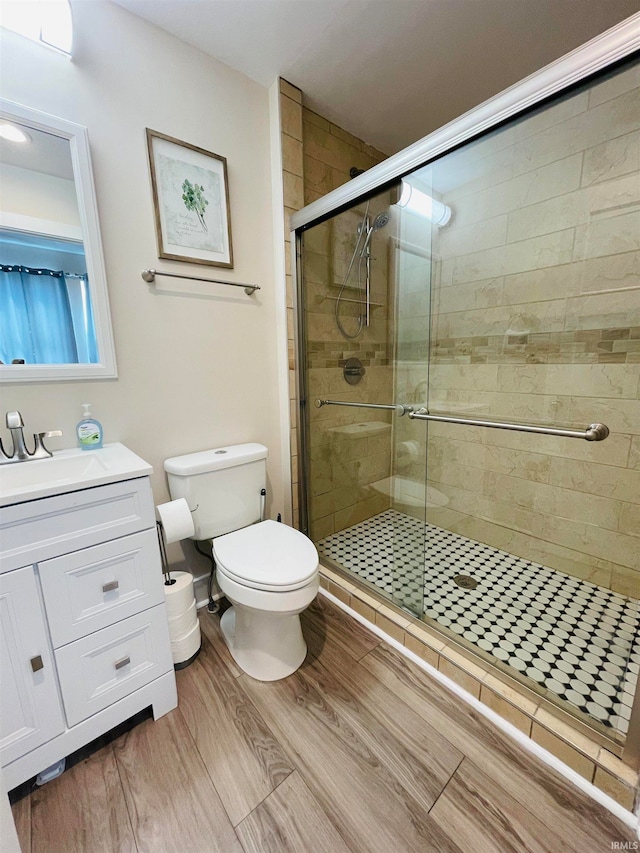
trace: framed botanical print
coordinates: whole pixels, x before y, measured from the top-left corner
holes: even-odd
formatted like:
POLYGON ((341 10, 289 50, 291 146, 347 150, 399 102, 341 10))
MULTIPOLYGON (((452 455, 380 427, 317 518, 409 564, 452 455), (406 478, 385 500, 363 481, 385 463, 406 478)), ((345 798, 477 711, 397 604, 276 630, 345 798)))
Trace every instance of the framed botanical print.
POLYGON ((147 128, 146 130, 152 185, 159 258, 163 258, 229 268, 233 267, 229 196, 226 158, 147 128))

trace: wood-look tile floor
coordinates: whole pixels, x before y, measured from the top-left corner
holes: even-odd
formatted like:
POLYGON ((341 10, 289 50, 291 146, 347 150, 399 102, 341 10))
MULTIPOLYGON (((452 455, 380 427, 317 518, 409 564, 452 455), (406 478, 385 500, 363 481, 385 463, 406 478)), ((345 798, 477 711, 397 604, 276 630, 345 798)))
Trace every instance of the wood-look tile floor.
POLYGON ((195 663, 177 674, 180 707, 156 722, 147 720, 12 807, 24 853, 55 853, 133 851, 189 853, 365 853, 453 853, 526 853, 530 851, 592 853, 614 849, 614 843, 636 840, 633 833, 599 805, 526 752, 401 655, 320 596, 302 618, 309 652, 301 669, 286 680, 270 683, 256 682, 238 670, 222 642, 217 617, 202 612, 203 650, 195 663))

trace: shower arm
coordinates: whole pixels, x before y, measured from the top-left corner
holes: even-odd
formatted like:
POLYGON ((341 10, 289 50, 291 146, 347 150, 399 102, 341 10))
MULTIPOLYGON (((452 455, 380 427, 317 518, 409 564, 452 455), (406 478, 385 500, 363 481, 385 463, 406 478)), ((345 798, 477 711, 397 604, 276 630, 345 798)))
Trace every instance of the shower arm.
POLYGON ((410 419, 467 425, 533 433, 581 439, 589 441, 601 441, 607 438, 610 432, 607 426, 601 423, 594 423, 584 430, 574 430, 565 428, 540 426, 533 424, 524 424, 465 418, 449 415, 432 415, 423 407, 417 408, 411 405, 403 404, 376 404, 347 402, 317 399, 315 403, 316 407, 320 408, 326 405, 331 405, 390 410, 394 410, 401 416, 408 414, 410 419))

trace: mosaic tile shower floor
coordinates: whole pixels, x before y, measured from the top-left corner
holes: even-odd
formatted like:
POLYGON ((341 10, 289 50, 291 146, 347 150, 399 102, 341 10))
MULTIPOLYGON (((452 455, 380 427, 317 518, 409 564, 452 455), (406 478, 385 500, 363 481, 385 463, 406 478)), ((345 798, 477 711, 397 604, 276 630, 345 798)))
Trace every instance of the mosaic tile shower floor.
POLYGON ((319 552, 415 611, 421 609, 429 617, 563 699, 567 703, 622 734, 627 733, 640 665, 640 602, 429 524, 391 509, 317 542, 319 552), (457 575, 469 576, 478 583, 474 589, 463 589, 453 581, 457 575), (423 558, 425 527, 427 557, 423 558))

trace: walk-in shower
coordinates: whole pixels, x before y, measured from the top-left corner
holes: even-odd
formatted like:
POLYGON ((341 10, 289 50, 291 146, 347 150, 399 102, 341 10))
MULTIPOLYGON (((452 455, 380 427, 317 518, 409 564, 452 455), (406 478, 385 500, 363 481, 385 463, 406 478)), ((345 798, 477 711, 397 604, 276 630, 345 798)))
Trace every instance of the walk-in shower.
POLYGON ((526 684, 620 745, 639 727, 640 708, 633 709, 640 658, 640 86, 640 64, 635 57, 582 81, 544 89, 544 101, 514 93, 478 118, 432 136, 353 181, 353 189, 338 190, 293 217, 299 247, 298 296, 302 476, 301 521, 328 564, 385 597, 526 684), (357 384, 345 382, 344 363, 357 358, 362 366, 357 384))

